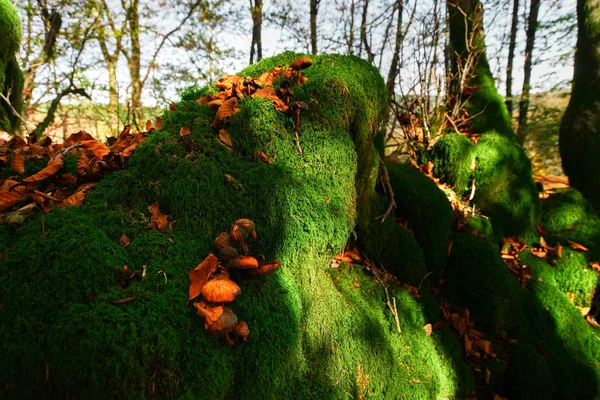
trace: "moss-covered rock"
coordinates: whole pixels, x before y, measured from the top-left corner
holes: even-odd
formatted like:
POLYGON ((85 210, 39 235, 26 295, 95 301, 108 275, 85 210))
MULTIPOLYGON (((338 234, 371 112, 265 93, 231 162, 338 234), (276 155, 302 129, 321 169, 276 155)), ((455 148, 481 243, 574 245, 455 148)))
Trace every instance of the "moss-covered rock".
MULTIPOLYGON (((4 95, 8 95, 10 89, 10 95, 9 99, 16 110, 20 112, 22 105, 21 99, 23 86, 23 80, 21 71, 16 60, 15 55, 19 48, 21 35, 21 24, 16 10, 9 0, 0 0, 0 36, 2 39, 0 46, 0 90, 4 95)), ((8 105, 2 101, 0 104, 0 130, 12 132, 19 126, 19 120, 11 111, 8 105)))
POLYGON ((388 164, 387 167, 397 206, 396 216, 408 223, 408 227, 413 233, 423 251, 428 272, 432 272, 431 282, 437 282, 446 266, 450 232, 454 219, 454 213, 445 195, 430 178, 426 177, 420 170, 409 165, 395 164, 388 164))
POLYGON ((475 196, 471 203, 491 220, 495 235, 500 238, 524 233, 534 227, 539 217, 538 191, 531 177, 531 164, 522 147, 504 136, 494 133, 487 133, 481 136, 476 145, 464 136, 453 133, 438 139, 431 152, 435 173, 441 180, 453 186, 458 195, 466 196, 471 193, 472 184, 475 184, 475 196))
MULTIPOLYGON (((47 213, 42 234, 40 217, 31 219, 8 240, 0 268, 0 350, 0 385, 8 398, 39 397, 199 398, 326 399, 355 397, 390 398, 432 398, 467 397, 472 391, 472 377, 450 333, 441 346, 421 328, 435 316, 430 303, 420 303, 400 287, 387 289, 396 302, 402 334, 398 334, 393 315, 385 308, 386 296, 380 283, 360 267, 330 268, 332 258, 343 249, 355 226, 361 233, 382 225, 374 219, 387 202, 376 193, 378 158, 373 142, 385 104, 385 84, 375 68, 356 57, 318 56, 305 73, 310 81, 294 89, 295 98, 310 105, 302 117, 300 140, 305 157, 298 155, 292 120, 266 100, 246 98, 240 101, 227 129, 234 144, 231 154, 216 138, 217 133, 210 126, 215 114, 193 100, 212 88, 186 92, 184 99, 163 115, 163 129, 153 133, 131 158, 126 169, 105 177, 88 196, 83 207, 47 213), (207 334, 191 306, 186 308, 190 271, 211 251, 214 238, 242 216, 254 220, 259 238, 250 250, 281 262, 280 270, 267 278, 241 282, 242 293, 231 306, 239 318, 247 322, 251 331, 248 341, 231 348, 207 334), (176 220, 176 228, 167 234, 148 230, 148 206, 155 201, 176 220), (145 280, 120 288, 113 272, 126 264, 131 271, 147 271, 145 280), (264 151, 273 164, 254 159, 254 150, 264 151), (126 249, 117 244, 124 231, 132 242, 126 249), (192 128, 188 137, 178 135, 182 125, 192 128), (134 297, 123 305, 114 301, 134 297)), ((413 249, 403 260, 421 267, 418 280, 426 273, 422 250, 408 233, 393 239, 413 249)), ((287 53, 242 70, 241 75, 258 75, 278 65, 287 65, 299 54, 287 53)), ((390 220, 383 226, 395 233, 404 230, 390 220)))

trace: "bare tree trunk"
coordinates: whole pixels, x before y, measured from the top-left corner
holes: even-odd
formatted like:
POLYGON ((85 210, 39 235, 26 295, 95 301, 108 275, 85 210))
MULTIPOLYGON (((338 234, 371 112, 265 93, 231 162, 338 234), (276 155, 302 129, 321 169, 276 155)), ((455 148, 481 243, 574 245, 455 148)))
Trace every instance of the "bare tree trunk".
POLYGON ((366 26, 367 22, 368 12, 369 0, 364 0, 363 12, 361 22, 360 32, 362 47, 363 45, 367 54, 367 58, 370 63, 372 63, 374 59, 374 55, 371 50, 371 47, 369 43, 369 39, 367 36, 366 26))
POLYGON ((127 19, 130 31, 129 33, 131 44, 131 51, 128 57, 128 66, 131 84, 131 100, 132 124, 137 130, 142 128, 143 120, 144 116, 141 98, 142 94, 143 86, 141 78, 141 51, 139 33, 139 0, 132 0, 127 10, 127 19))
POLYGON ((394 7, 396 12, 398 13, 397 18, 397 22, 395 40, 394 50, 387 78, 386 84, 388 96, 388 109, 383 124, 384 129, 386 129, 389 122, 391 111, 390 103, 395 99, 395 84, 399 71, 400 50, 404 37, 402 29, 403 15, 403 0, 396 0, 394 7))
POLYGON ((253 27, 251 48, 250 57, 250 64, 254 64, 254 57, 256 53, 256 62, 260 61, 262 58, 261 28, 262 22, 262 0, 254 0, 254 5, 252 5, 252 0, 250 0, 252 20, 253 20, 253 27))
POLYGON ((354 20, 355 4, 355 0, 351 0, 350 15, 350 23, 347 40, 348 52, 349 56, 354 54, 354 20))
POLYGON ((515 50, 516 44, 516 39, 519 15, 518 16, 519 6, 519 0, 514 0, 513 5, 512 21, 511 25, 508 57, 506 75, 506 105, 510 115, 512 116, 513 107, 512 94, 512 76, 514 57, 515 50))
POLYGON ((319 4, 321 0, 310 0, 310 18, 311 40, 311 52, 316 55, 318 53, 317 46, 317 17, 319 4))
POLYGON ((528 19, 527 35, 525 55, 523 87, 519 104, 519 118, 518 135, 523 138, 527 124, 527 113, 530 101, 530 85, 531 75, 534 44, 538 21, 538 13, 540 5, 540 0, 531 0, 530 7, 530 11, 528 19))

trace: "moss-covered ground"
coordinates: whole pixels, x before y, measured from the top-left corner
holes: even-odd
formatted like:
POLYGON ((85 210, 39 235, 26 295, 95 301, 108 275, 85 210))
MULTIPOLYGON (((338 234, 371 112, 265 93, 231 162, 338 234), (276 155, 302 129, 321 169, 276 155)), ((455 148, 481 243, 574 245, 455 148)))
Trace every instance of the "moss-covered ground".
MULTIPOLYGON (((33 216, 20 228, 0 226, 0 383, 2 398, 162 398, 464 399, 476 393, 483 399, 498 394, 510 398, 594 398, 598 395, 600 340, 576 307, 588 307, 598 278, 587 263, 597 255, 600 220, 576 191, 561 193, 541 203, 541 220, 549 245, 570 239, 590 247, 588 253, 567 249, 554 264, 522 251, 519 259, 531 267, 534 274, 525 291, 503 263, 497 242, 451 231, 455 216, 441 189, 411 165, 387 165, 398 208, 383 224, 374 219, 388 207, 376 174, 380 162, 373 142, 385 104, 385 85, 376 70, 356 57, 314 56, 314 65, 304 72, 310 81, 294 89, 295 98, 310 105, 302 117, 300 137, 304 158, 297 151, 292 119, 263 99, 243 99, 227 125, 233 144, 232 153, 216 139, 212 110, 194 101, 212 88, 190 90, 163 116, 163 128, 151 134, 131 158, 126 169, 107 176, 89 193, 84 206, 33 216), (232 347, 207 334, 191 306, 186 307, 190 271, 213 250, 212 240, 239 218, 250 218, 256 223, 258 238, 250 250, 281 262, 281 268, 269 277, 241 282, 242 292, 231 307, 251 330, 249 340, 232 347), (442 301, 455 310, 469 309, 476 327, 491 341, 496 357, 475 368, 465 360, 465 351, 456 331, 446 325, 427 335, 424 325, 439 322, 442 301), (344 248, 349 238, 355 238, 368 257, 420 291, 416 297, 411 288, 389 282, 388 294, 398 309, 399 333, 382 285, 363 266, 343 263, 332 269, 331 259, 344 248), (148 229, 148 205, 155 202, 177 222, 167 234, 148 229), (124 266, 147 277, 121 289, 114 272, 124 266), (254 157, 254 150, 263 151, 273 163, 267 165, 254 157), (117 244, 124 233, 132 240, 127 248, 117 244), (184 124, 192 129, 189 137, 178 134, 184 124), (114 302, 133 297, 123 305, 114 302)), ((299 54, 286 53, 263 61, 239 74, 254 76, 295 59, 299 54)), ((528 220, 523 235, 531 247, 540 236, 528 220)), ((473 154, 488 154, 485 140, 476 145, 465 144, 473 154)))

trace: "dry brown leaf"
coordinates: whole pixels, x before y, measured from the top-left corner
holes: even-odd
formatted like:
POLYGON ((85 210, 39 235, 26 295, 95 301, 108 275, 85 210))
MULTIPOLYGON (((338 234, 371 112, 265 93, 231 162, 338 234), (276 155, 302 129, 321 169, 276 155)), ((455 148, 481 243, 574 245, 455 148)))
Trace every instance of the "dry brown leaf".
POLYGON ((67 147, 71 146, 71 145, 79 143, 83 141, 95 140, 94 137, 85 131, 82 130, 69 136, 64 142, 64 146, 67 147))
POLYGON ((230 148, 234 147, 229 134, 225 129, 220 129, 219 131, 218 140, 229 148, 230 148))
POLYGON ((575 250, 582 251, 588 251, 589 249, 583 245, 580 244, 570 240, 567 240, 568 243, 571 248, 575 250))
POLYGON ((531 254, 532 254, 537 257, 542 258, 546 258, 547 256, 547 251, 542 249, 537 249, 533 248, 535 249, 531 249, 531 254))
POLYGON ((15 152, 13 155, 11 162, 11 169, 21 175, 24 174, 25 170, 24 163, 24 155, 19 152, 15 152))
POLYGON ((122 247, 128 247, 131 242, 131 240, 127 237, 125 233, 123 233, 123 234, 119 240, 119 245, 122 247))
POLYGON ((274 103, 275 109, 278 111, 287 111, 288 107, 276 94, 274 88, 270 87, 268 87, 261 89, 257 90, 252 96, 254 98, 258 97, 270 100, 274 103))
POLYGON ((266 154, 262 151, 255 150, 254 153, 254 157, 266 164, 272 164, 272 162, 266 154))
POLYGON ((596 261, 589 263, 590 267, 592 267, 596 272, 600 273, 600 262, 596 261))
POLYGON ((217 268, 218 260, 213 254, 209 254, 195 269, 190 271, 189 276, 190 279, 189 294, 188 300, 192 300, 200 295, 204 286, 208 280, 210 276, 215 272, 217 268))
POLYGON ((159 130, 163 129, 162 128, 162 118, 158 116, 156 118, 155 124, 154 124, 156 129, 159 130))
POLYGON ((556 252, 556 254, 558 258, 562 258, 562 254, 563 248, 560 243, 557 243, 556 252))
POLYGON ((0 211, 13 207, 20 199, 24 197, 23 195, 17 192, 1 191, 0 194, 0 211))
POLYGON ((433 328, 432 324, 429 323, 425 325, 424 324, 423 329, 424 329, 427 336, 431 336, 433 329, 433 328))
POLYGON ((145 129, 146 127, 146 132, 150 133, 151 132, 156 129, 155 128, 154 125, 151 120, 148 120, 147 119, 145 129))
POLYGON ((215 119, 212 126, 217 126, 221 122, 225 121, 232 115, 240 110, 234 107, 237 105, 237 98, 231 98, 223 103, 217 110, 215 119))
POLYGON ((95 140, 85 140, 80 142, 85 148, 93 153, 96 158, 101 159, 107 155, 111 152, 107 146, 102 143, 95 140))
POLYGON ((186 125, 185 125, 180 128, 180 136, 187 136, 191 134, 191 129, 186 125))
POLYGON ((169 227, 169 222, 168 217, 161 212, 157 201, 148 207, 148 209, 152 215, 151 219, 148 225, 153 229, 155 229, 161 232, 166 232, 169 227))
POLYGON ((169 103, 169 110, 172 111, 176 111, 176 107, 175 104, 171 103, 170 105, 169 103))
POLYGON ((59 170, 61 169, 64 163, 64 157, 60 154, 54 158, 49 161, 46 167, 37 173, 23 180, 23 182, 27 183, 31 183, 38 182, 44 180, 53 175, 59 170))

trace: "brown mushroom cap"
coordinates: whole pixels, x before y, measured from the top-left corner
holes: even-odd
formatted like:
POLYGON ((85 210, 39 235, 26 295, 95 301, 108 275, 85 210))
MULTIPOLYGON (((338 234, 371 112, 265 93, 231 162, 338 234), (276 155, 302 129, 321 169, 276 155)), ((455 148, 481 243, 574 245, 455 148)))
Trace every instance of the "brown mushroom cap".
POLYGON ((232 302, 241 291, 240 287, 234 282, 228 279, 213 279, 205 284, 202 289, 202 294, 205 300, 212 303, 223 303, 232 302))
POLYGON ((301 101, 294 101, 296 102, 291 102, 289 105, 289 110, 291 111, 304 110, 308 110, 309 108, 307 104, 301 101))
POLYGON ((232 226, 231 231, 231 237, 235 240, 241 243, 250 238, 256 239, 255 225, 253 221, 249 219, 243 218, 245 219, 240 219, 236 220, 232 226))
POLYGON ((312 59, 306 56, 304 56, 295 60, 291 63, 290 63, 289 67, 295 70, 302 70, 307 68, 311 66, 313 63, 312 59))
POLYGON ((255 269, 259 267, 259 264, 257 259, 253 257, 249 256, 245 256, 241 255, 233 259, 228 263, 228 267, 232 268, 243 269, 255 269))
POLYGON ((226 263, 234 259, 239 255, 237 250, 234 247, 230 246, 224 246, 219 252, 219 258, 221 262, 226 263))
POLYGON ((234 329, 234 333, 238 335, 240 337, 245 341, 249 336, 250 332, 248 327, 245 321, 241 321, 236 325, 234 329))
POLYGON ((280 264, 278 260, 273 260, 267 263, 261 264, 259 268, 250 271, 250 275, 257 277, 261 276, 263 277, 269 275, 274 272, 279 268, 280 264))
POLYGON ((209 324, 208 321, 204 324, 207 331, 215 336, 223 336, 234 330, 238 322, 238 318, 237 317, 230 308, 225 308, 223 312, 218 319, 214 322, 209 324))
POLYGON ((199 302, 194 302, 194 305, 197 310, 198 315, 205 318, 207 324, 211 324, 217 321, 219 317, 224 313, 224 307, 219 305, 217 306, 211 306, 203 301, 199 302))
POLYGON ((230 234, 226 232, 221 232, 217 238, 215 240, 215 246, 219 248, 227 247, 228 246, 232 246, 233 243, 230 234))

